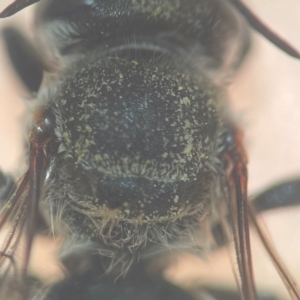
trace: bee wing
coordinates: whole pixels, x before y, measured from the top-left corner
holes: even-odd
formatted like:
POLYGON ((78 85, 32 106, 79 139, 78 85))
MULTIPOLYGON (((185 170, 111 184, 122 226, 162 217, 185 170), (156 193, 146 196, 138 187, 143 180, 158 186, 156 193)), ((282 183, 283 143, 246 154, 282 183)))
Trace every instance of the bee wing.
POLYGON ((29 173, 27 172, 19 182, 18 187, 10 199, 1 210, 0 217, 0 232, 4 239, 0 249, 0 268, 2 279, 0 282, 1 297, 7 290, 7 286, 9 286, 7 278, 12 278, 12 276, 17 279, 20 277, 15 257, 18 247, 21 243, 22 235, 28 215, 28 205, 29 173))
POLYGON ((285 266, 281 260, 275 249, 271 243, 269 239, 262 228, 261 227, 258 222, 253 208, 252 208, 250 204, 248 204, 248 211, 251 225, 252 225, 264 247, 269 255, 270 258, 282 280, 290 295, 293 300, 299 300, 300 298, 300 294, 296 286, 295 282, 285 266))
POLYGON ((29 169, 20 181, 18 187, 13 195, 3 208, 0 214, 0 232, 4 233, 5 237, 0 250, 0 269, 3 279, 0 284, 1 293, 6 292, 8 285, 11 289, 11 283, 7 284, 12 277, 16 284, 20 284, 23 277, 26 273, 30 255, 32 242, 35 232, 35 222, 38 210, 41 189, 45 172, 46 160, 43 154, 43 147, 36 150, 34 146, 30 155, 30 164, 29 169), (13 273, 10 272, 13 267, 13 273))
POLYGON ((234 245, 238 267, 238 276, 236 276, 239 286, 241 295, 243 300, 256 300, 257 298, 253 274, 252 265, 251 249, 249 231, 247 195, 247 171, 245 163, 238 150, 231 155, 225 156, 228 164, 228 170, 226 186, 228 187, 227 199, 231 220, 231 228, 233 237, 234 245))
POLYGON ((40 1, 41 0, 15 0, 15 1, 3 10, 0 14, 0 18, 4 18, 9 17, 20 11, 29 6, 40 1))
POLYGON ((264 247, 268 253, 271 259, 290 295, 293 300, 300 299, 300 294, 291 276, 286 269, 272 245, 256 219, 255 213, 251 205, 248 201, 247 192, 247 170, 246 165, 247 161, 238 132, 234 132, 233 135, 234 146, 229 149, 225 154, 225 159, 227 163, 227 173, 225 185, 228 191, 226 195, 231 219, 231 227, 238 266, 238 274, 237 279, 243 299, 248 300, 257 299, 254 282, 252 266, 251 249, 249 233, 249 220, 258 235, 264 247))

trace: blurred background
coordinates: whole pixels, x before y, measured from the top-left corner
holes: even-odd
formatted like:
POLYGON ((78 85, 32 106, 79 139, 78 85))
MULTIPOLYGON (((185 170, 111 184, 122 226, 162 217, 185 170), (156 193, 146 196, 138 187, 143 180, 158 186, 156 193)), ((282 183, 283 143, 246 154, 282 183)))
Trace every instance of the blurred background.
MULTIPOLYGON (((253 34, 253 47, 249 56, 243 67, 229 87, 230 99, 233 115, 245 132, 245 143, 249 157, 249 189, 251 195, 277 182, 300 176, 300 62, 289 57, 257 34, 253 34)), ((24 111, 21 96, 26 96, 25 92, 15 79, 3 49, 0 38, 0 167, 7 172, 16 172, 20 167, 22 142, 21 124, 24 111)), ((262 217, 268 227, 273 240, 278 250, 289 268, 295 275, 300 286, 300 217, 300 209, 291 208, 267 213, 262 217)), ((300 2, 296 0, 244 0, 261 19, 300 50, 300 2)), ((230 263, 226 251, 219 251, 204 262, 187 256, 182 260, 169 272, 174 280, 183 281, 188 285, 197 281, 210 283, 215 280, 222 285, 234 285, 233 277, 228 275, 231 271, 230 263)), ((288 299, 277 275, 261 248, 255 246, 254 252, 255 274, 260 287, 267 290, 272 289, 279 295, 288 299)), ((17 22, 31 34, 31 8, 7 20, 0 20, 0 28, 8 24, 17 22)), ((1 0, 0 11, 11 1, 1 0)))

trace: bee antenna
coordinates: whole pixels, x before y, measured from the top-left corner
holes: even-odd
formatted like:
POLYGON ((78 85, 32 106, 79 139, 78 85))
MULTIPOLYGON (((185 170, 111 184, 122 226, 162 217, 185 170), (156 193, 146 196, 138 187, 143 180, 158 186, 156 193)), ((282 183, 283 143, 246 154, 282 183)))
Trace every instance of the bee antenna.
POLYGON ((11 16, 29 6, 35 3, 41 1, 39 0, 15 0, 15 1, 3 10, 0 14, 0 18, 6 18, 11 16))
POLYGON ((280 49, 289 55, 295 58, 300 59, 300 52, 297 50, 285 40, 278 35, 278 34, 273 31, 258 18, 242 1, 238 0, 230 0, 232 3, 246 19, 253 29, 260 33, 262 35, 268 40, 280 49))

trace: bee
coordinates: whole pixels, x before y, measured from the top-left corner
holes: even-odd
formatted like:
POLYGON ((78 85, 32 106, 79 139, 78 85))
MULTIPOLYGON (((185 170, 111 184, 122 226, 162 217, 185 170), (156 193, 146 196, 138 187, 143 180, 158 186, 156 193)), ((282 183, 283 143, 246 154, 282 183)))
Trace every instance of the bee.
MULTIPOLYGON (((4 29, 3 35, 12 64, 24 85, 39 102, 29 137, 29 154, 28 169, 16 184, 12 194, 0 213, 0 230, 10 229, 1 247, 0 266, 4 279, 0 290, 6 296, 13 284, 12 275, 25 281, 33 240, 37 233, 45 230, 64 239, 61 260, 70 277, 35 297, 42 299, 91 299, 120 297, 124 299, 192 299, 190 295, 162 280, 155 280, 148 274, 147 263, 168 251, 181 249, 191 251, 200 255, 216 248, 218 243, 233 244, 237 263, 236 277, 241 299, 257 300, 252 268, 249 224, 253 225, 288 289, 292 299, 300 299, 296 286, 268 242, 256 219, 254 211, 247 198, 247 160, 240 131, 234 123, 226 107, 226 80, 239 68, 250 46, 249 28, 242 14, 252 27, 290 55, 299 58, 299 53, 261 23, 241 1, 200 0, 106 0, 43 0, 38 5, 36 16, 37 37, 34 45, 13 28, 4 29), (80 282, 80 288, 72 289, 74 282, 80 282), (215 235, 216 230, 222 242, 215 235)), ((1 13, 0 17, 7 17, 39 0, 18 0, 1 13)), ((202 300, 207 298, 202 292, 202 300)))

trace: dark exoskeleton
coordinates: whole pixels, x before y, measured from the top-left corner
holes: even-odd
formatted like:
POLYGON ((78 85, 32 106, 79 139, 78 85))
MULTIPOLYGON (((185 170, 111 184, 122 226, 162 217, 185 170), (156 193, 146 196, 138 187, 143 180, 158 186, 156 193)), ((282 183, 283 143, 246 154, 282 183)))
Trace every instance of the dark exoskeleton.
MULTIPOLYGON (((15 191, 1 212, 0 230, 9 224, 12 228, 1 249, 0 262, 4 274, 26 273, 33 238, 41 225, 37 220, 42 219, 49 232, 64 238, 61 259, 69 275, 65 280, 37 294, 34 299, 121 299, 157 300, 162 299, 233 299, 238 296, 204 290, 196 297, 147 272, 147 266, 152 259, 167 251, 185 249, 199 254, 213 250, 216 246, 214 229, 220 227, 223 241, 234 241, 238 267, 238 280, 242 299, 257 299, 252 271, 248 217, 268 248, 268 243, 259 228, 247 198, 247 161, 241 141, 241 135, 231 120, 226 101, 226 81, 240 65, 249 47, 249 28, 233 4, 239 8, 258 31, 260 24, 239 1, 196 0, 44 0, 38 5, 36 16, 36 39, 33 47, 15 28, 5 28, 3 35, 12 63, 23 83, 41 104, 37 109, 35 122, 29 136, 29 169, 16 185, 15 191), (24 263, 15 267, 14 255, 22 248, 24 263), (27 236, 24 248, 19 246, 22 234, 27 236)), ((299 299, 299 295, 291 280, 275 257, 274 262, 290 289, 293 299, 299 299)), ((1 14, 7 16, 37 1, 18 0, 1 14)), ((299 55, 281 40, 267 30, 262 33, 295 57, 299 55)), ((7 295, 6 284, 1 284, 1 292, 7 295)), ((270 208, 261 205, 262 210, 270 208)))

